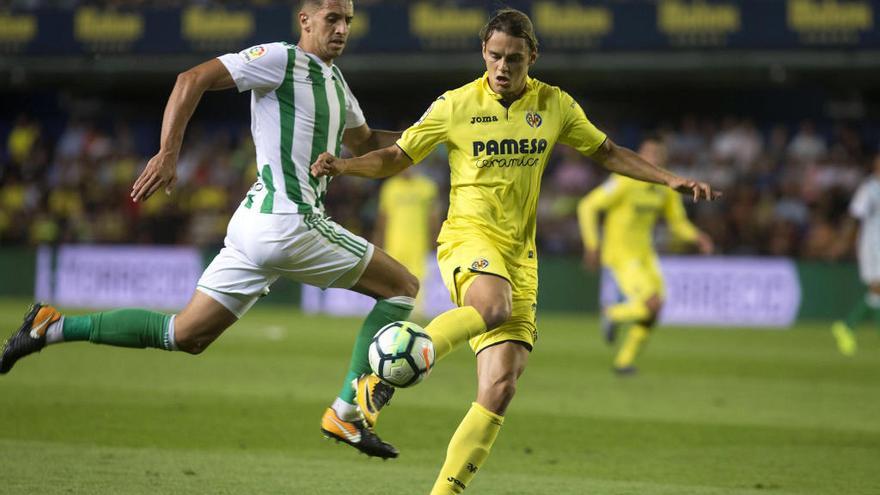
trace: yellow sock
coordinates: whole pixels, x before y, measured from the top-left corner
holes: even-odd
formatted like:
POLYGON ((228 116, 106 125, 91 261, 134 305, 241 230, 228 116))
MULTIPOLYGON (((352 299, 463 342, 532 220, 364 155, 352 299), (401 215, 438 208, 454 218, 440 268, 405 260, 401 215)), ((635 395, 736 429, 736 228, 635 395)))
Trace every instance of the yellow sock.
POLYGON ((435 495, 449 495, 462 493, 473 478, 488 456, 503 423, 504 418, 488 410, 479 404, 474 402, 451 439, 447 451, 446 459, 430 494, 435 495))
POLYGON ((482 334, 486 331, 486 325, 480 314, 470 305, 450 310, 438 316, 425 327, 426 332, 432 338, 435 351, 435 360, 439 360, 450 352, 453 348, 475 336, 482 334))
POLYGON ((631 366, 645 341, 649 338, 649 329, 643 325, 635 324, 629 328, 626 338, 619 351, 615 359, 614 366, 620 368, 631 366))
POLYGON ((609 307, 604 311, 609 320, 615 323, 620 323, 646 320, 650 315, 650 311, 646 304, 642 301, 634 300, 613 305, 609 307))

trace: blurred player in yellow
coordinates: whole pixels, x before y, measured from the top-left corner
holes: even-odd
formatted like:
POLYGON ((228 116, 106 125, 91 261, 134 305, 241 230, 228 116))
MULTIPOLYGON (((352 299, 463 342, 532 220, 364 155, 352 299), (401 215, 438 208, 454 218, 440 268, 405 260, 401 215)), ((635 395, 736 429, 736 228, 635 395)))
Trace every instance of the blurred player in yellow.
MULTIPOLYGON (((616 145, 588 120, 580 105, 565 91, 527 76, 537 57, 537 42, 530 19, 521 11, 505 9, 498 12, 481 31, 482 53, 487 72, 473 81, 441 95, 415 124, 406 130, 396 144, 353 159, 339 159, 325 152, 311 165, 314 176, 343 174, 377 178, 393 175, 424 159, 437 145, 445 142, 449 155, 451 185, 449 211, 438 239, 438 262, 445 283, 457 307, 436 317, 426 328, 434 343, 437 360, 447 355, 457 346, 468 340, 477 357, 478 392, 476 398, 449 443, 446 458, 431 492, 435 495, 461 493, 483 465, 502 426, 505 413, 538 335, 535 320, 538 278, 535 240, 536 210, 542 174, 556 142, 571 146, 616 173, 665 185, 700 198, 712 198, 715 194, 707 184, 684 179, 641 159, 632 151, 616 145)), ((362 389, 357 390, 360 405, 362 389)))
MULTIPOLYGON (((603 308, 603 328, 608 343, 614 343, 617 326, 630 324, 627 336, 614 361, 614 370, 620 374, 630 374, 636 370, 633 364, 639 351, 646 341, 661 309, 665 294, 664 284, 652 238, 654 227, 659 217, 663 216, 671 233, 680 240, 696 244, 701 253, 709 254, 714 250, 711 238, 688 221, 681 196, 668 187, 635 180, 613 173, 603 184, 592 191, 580 201, 577 211, 585 252, 585 264, 592 270, 598 269, 600 257, 598 220, 600 212, 604 212, 604 235, 601 242, 601 263, 612 276, 625 301, 603 308)), ((667 148, 659 137, 652 136, 643 140, 638 154, 647 161, 661 167, 667 164, 667 148)))
MULTIPOLYGON (((386 180, 382 185, 379 197, 379 207, 374 235, 374 245, 383 249, 392 257, 400 262, 419 280, 423 281, 427 271, 427 257, 433 248, 439 225, 439 212, 437 206, 437 186, 432 180, 409 167, 401 173, 386 180)), ((417 297, 414 309, 414 315, 423 314, 423 292, 417 297)))

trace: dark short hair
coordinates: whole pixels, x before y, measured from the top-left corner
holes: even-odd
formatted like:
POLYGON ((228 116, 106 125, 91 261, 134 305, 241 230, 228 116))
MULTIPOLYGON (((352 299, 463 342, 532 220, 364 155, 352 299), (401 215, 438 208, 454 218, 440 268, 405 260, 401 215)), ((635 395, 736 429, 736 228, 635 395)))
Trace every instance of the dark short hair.
POLYGON ((314 9, 319 10, 324 6, 325 0, 300 0, 299 5, 299 10, 300 12, 304 10, 308 7, 310 7, 314 9))
POLYGON ((481 29, 479 34, 481 39, 484 43, 488 41, 493 32, 497 31, 526 40, 531 51, 536 52, 538 48, 538 41, 535 34, 532 22, 526 14, 519 10, 511 8, 506 8, 497 11, 484 27, 481 29))

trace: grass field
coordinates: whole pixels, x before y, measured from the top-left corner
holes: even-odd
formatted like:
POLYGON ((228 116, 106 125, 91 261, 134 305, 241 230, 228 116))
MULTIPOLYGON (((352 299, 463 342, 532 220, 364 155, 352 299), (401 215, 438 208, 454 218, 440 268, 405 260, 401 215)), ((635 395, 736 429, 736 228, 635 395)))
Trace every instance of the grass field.
MULTIPOLYGON (((357 321, 305 316, 277 306, 258 306, 204 354, 198 357, 152 350, 117 349, 80 343, 56 346, 19 363, 9 375, 0 377, 0 494, 282 493, 295 494, 427 494, 442 460, 448 440, 475 394, 473 358, 468 350, 458 350, 419 387, 399 393, 381 419, 378 432, 403 452, 398 460, 384 462, 358 455, 353 449, 321 439, 318 426, 320 415, 338 391, 357 321)), ((594 318, 543 314, 540 318, 541 337, 489 460, 466 494, 880 494, 880 341, 877 332, 862 330, 860 354, 850 360, 839 356, 824 325, 803 325, 791 331, 662 329, 641 362, 641 375, 622 379, 609 374, 611 351, 600 342, 594 318)), ((0 300, 0 321, 6 329, 16 328, 27 301, 0 300)))

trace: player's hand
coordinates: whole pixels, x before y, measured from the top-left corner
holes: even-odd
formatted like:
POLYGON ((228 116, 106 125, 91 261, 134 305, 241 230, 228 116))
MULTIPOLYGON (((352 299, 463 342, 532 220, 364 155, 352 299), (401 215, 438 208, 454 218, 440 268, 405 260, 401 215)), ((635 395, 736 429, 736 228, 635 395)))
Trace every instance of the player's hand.
POLYGON ((699 232, 698 236, 696 241, 699 252, 704 255, 710 255, 714 253, 714 243, 710 236, 703 232, 699 232))
POLYGON ((586 269, 587 269, 591 272, 596 272, 599 267, 600 256, 599 255, 599 251, 595 249, 586 249, 583 256, 583 263, 586 269))
POLYGON ((329 153, 325 152, 319 155, 316 160, 311 166, 311 172, 314 177, 328 176, 333 177, 342 173, 342 168, 341 166, 345 161, 329 153))
POLYGON ((169 195, 177 182, 176 168, 177 156, 164 152, 160 152, 149 160, 144 170, 137 179, 133 185, 130 195, 134 202, 142 201, 147 199, 155 192, 161 188, 169 195))
POLYGON ((704 199, 711 201, 722 196, 722 191, 713 190, 709 183, 679 177, 675 177, 669 181, 668 186, 678 192, 683 193, 692 194, 694 202, 704 199))

